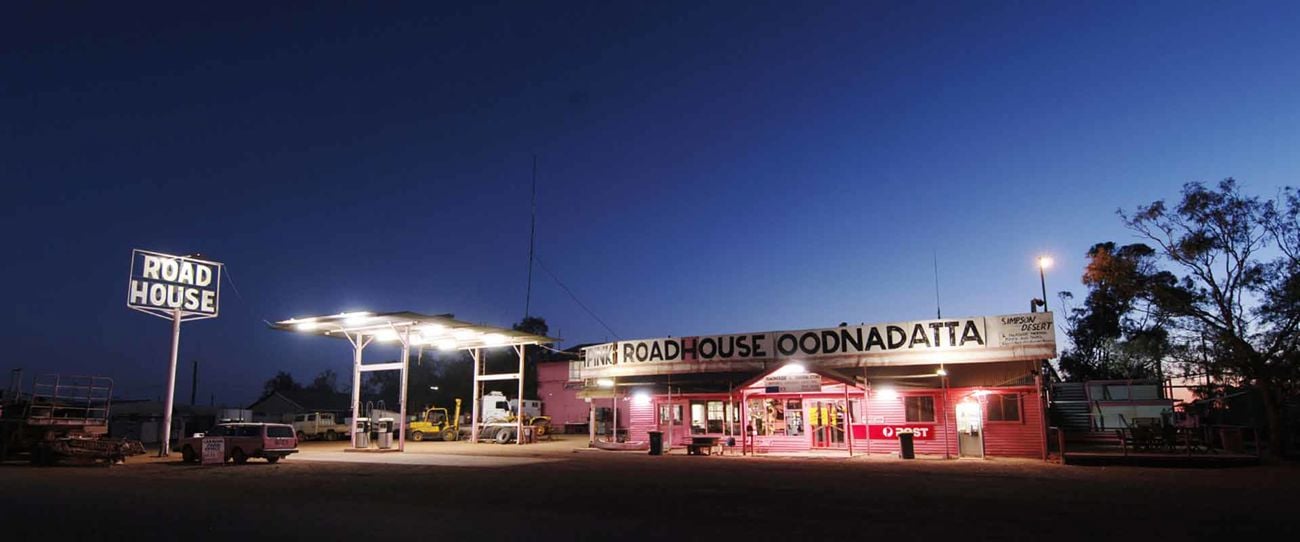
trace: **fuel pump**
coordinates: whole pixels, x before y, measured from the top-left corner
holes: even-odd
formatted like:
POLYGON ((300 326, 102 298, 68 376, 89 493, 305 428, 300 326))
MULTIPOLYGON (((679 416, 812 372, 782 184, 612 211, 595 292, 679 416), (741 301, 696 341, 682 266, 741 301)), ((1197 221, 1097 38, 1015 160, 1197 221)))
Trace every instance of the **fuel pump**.
POLYGON ((390 417, 377 419, 376 431, 377 429, 377 447, 380 449, 388 449, 392 447, 394 419, 390 417))
POLYGON ((371 420, 367 417, 359 417, 356 419, 355 438, 355 447, 363 449, 370 447, 370 440, 371 420))

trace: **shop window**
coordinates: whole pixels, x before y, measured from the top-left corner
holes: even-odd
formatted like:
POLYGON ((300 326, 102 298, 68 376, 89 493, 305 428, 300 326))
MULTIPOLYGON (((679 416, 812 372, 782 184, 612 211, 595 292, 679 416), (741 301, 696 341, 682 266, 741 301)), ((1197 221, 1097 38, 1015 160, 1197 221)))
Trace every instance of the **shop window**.
POLYGON ((706 406, 707 422, 707 432, 711 434, 720 434, 724 432, 725 421, 725 403, 719 400, 717 401, 708 401, 706 406))
POLYGON ((693 436, 707 433, 707 418, 706 403, 701 401, 690 401, 690 432, 693 436))
POLYGON ((749 416, 757 436, 782 436, 787 435, 787 421, 784 399, 751 399, 749 403, 749 416))
POLYGON ((671 419, 672 425, 681 426, 683 420, 682 405, 660 404, 659 407, 659 417, 658 426, 668 426, 671 419))
POLYGON ((905 410, 905 422, 935 422, 935 408, 933 396, 908 396, 904 398, 905 410))
POLYGON ((988 421, 1021 421, 1019 394, 993 394, 986 397, 987 417, 988 421))
POLYGON ((800 436, 804 434, 803 406, 801 399, 787 399, 785 407, 786 419, 787 436, 800 436))

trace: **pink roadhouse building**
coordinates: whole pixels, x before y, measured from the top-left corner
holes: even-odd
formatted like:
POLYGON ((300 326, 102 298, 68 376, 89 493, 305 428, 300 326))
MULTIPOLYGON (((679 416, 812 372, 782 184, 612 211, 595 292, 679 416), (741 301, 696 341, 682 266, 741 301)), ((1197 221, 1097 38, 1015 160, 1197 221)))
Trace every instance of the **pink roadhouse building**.
POLYGON ((651 431, 660 431, 667 446, 681 447, 705 436, 753 453, 837 450, 853 454, 897 454, 899 433, 911 432, 917 453, 949 457, 1046 457, 1046 431, 1042 368, 1057 353, 1051 312, 798 330, 623 341, 574 347, 569 358, 540 365, 539 392, 554 423, 571 432, 588 432, 594 441, 647 441, 651 431))

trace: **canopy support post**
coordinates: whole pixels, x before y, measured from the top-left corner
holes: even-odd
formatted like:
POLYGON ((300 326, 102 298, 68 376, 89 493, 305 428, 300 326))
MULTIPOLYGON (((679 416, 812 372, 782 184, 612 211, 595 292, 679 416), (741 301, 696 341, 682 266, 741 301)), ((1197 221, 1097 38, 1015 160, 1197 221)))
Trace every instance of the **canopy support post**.
POLYGON ((404 452, 407 418, 408 377, 409 367, 410 339, 410 333, 411 325, 406 325, 401 335, 402 345, 402 354, 400 380, 399 418, 398 425, 399 434, 398 436, 399 452, 404 452))
POLYGON ((360 333, 354 336, 350 334, 345 334, 349 341, 353 346, 354 350, 353 363, 353 374, 351 408, 352 413, 350 434, 351 446, 357 448, 358 423, 360 404, 361 368, 362 362, 363 350, 369 341, 365 341, 360 333))
POLYGON ((473 360, 473 375, 471 437, 470 438, 471 443, 477 443, 479 434, 480 413, 481 403, 481 386, 480 379, 482 362, 481 355, 481 349, 474 348, 470 350, 473 360))
POLYGON ((524 445, 524 433, 523 429, 525 422, 524 378, 526 345, 521 344, 515 347, 519 357, 519 369, 517 410, 516 419, 517 426, 516 439, 516 445, 524 445))

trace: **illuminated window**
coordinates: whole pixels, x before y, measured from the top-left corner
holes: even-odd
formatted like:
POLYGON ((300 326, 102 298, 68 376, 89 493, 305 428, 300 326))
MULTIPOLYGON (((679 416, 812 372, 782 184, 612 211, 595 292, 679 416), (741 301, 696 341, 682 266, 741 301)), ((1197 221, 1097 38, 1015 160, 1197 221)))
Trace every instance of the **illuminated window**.
POLYGON ((935 413, 934 398, 931 396, 908 396, 904 398, 905 410, 905 422, 935 422, 935 413))
POLYGON ((757 436, 787 436, 787 424, 785 402, 781 399, 749 399, 749 417, 757 436))
POLYGON ((988 421, 1020 421, 1021 419, 1019 394, 991 394, 986 397, 986 401, 987 417, 988 421))
POLYGON ((708 401, 707 406, 707 429, 709 433, 718 434, 723 433, 725 421, 725 402, 720 401, 708 401))
POLYGON ((665 426, 669 425, 669 420, 672 419, 672 425, 678 426, 682 425, 682 405, 677 405, 661 404, 659 407, 659 426, 665 426))

